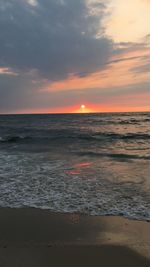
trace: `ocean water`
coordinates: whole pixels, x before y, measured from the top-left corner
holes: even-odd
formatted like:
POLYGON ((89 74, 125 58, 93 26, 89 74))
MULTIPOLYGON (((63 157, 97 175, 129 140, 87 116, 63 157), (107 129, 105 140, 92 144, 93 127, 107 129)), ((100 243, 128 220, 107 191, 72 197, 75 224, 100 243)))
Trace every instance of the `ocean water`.
POLYGON ((150 113, 126 113, 102 114, 79 114, 57 115, 12 115, 0 116, 0 207, 34 207, 59 212, 79 212, 94 215, 122 215, 132 219, 145 220, 150 220, 150 113))

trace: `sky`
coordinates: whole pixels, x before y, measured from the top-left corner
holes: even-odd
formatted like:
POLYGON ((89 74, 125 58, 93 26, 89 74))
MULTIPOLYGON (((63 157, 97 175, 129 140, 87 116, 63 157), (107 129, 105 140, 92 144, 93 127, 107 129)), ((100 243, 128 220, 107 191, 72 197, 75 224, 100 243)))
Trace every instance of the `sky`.
POLYGON ((150 4, 150 0, 31 0, 0 0, 0 114, 19 113, 58 113, 83 112, 109 112, 150 111, 150 4), (85 105, 84 111, 80 106, 85 105))

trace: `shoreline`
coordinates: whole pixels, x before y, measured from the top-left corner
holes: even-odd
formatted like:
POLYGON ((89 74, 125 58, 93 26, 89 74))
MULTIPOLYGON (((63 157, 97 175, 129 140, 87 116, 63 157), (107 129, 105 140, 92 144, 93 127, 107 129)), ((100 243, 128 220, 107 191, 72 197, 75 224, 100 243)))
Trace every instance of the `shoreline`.
POLYGON ((0 208, 0 266, 13 266, 17 267, 22 266, 50 266, 51 262, 55 266, 100 266, 100 262, 102 259, 103 265, 101 266, 142 266, 140 267, 150 266, 150 223, 145 221, 130 220, 121 216, 94 216, 82 215, 78 213, 64 213, 66 214, 52 212, 32 208, 15 209, 9 208, 0 208), (42 262, 38 261, 39 257, 44 260, 42 262), (92 265, 93 259, 95 263, 92 265), (59 263, 59 256, 61 260, 59 263))
POLYGON ((101 218, 113 217, 114 218, 122 218, 129 221, 142 222, 150 223, 150 218, 142 219, 134 217, 131 218, 121 213, 119 214, 96 214, 94 215, 89 213, 77 211, 74 212, 70 211, 62 212, 64 211, 54 211, 47 208, 36 207, 32 206, 18 207, 13 207, 9 206, 3 207, 0 206, 0 212, 3 210, 8 210, 8 212, 12 210, 12 211, 19 210, 22 212, 23 210, 26 211, 35 211, 44 213, 46 212, 49 214, 47 215, 60 216, 66 216, 77 215, 81 217, 85 217, 90 218, 90 217, 101 218))

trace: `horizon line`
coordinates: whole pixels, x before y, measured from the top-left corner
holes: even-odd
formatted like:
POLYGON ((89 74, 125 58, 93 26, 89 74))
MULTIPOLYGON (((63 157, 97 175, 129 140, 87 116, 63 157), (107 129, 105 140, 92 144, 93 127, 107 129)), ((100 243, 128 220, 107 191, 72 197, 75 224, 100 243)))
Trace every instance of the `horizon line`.
POLYGON ((112 112, 108 111, 104 111, 92 112, 56 112, 46 113, 48 112, 44 113, 0 113, 0 116, 19 115, 79 115, 83 114, 81 115, 90 114, 110 114, 114 113, 112 114, 121 113, 150 113, 150 110, 146 110, 148 111, 110 111, 112 112))

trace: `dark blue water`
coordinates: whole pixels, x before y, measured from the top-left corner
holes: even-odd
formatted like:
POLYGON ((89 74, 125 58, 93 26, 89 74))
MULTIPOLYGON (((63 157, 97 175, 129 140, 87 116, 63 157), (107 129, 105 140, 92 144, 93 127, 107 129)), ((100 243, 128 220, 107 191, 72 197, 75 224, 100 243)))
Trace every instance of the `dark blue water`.
POLYGON ((0 206, 5 207, 34 207, 46 209, 59 212, 72 212, 77 211, 94 215, 122 215, 135 219, 150 220, 150 197, 149 193, 150 185, 150 113, 119 113, 115 114, 85 114, 51 115, 16 115, 0 116, 0 206))

